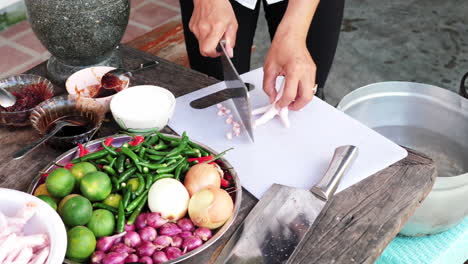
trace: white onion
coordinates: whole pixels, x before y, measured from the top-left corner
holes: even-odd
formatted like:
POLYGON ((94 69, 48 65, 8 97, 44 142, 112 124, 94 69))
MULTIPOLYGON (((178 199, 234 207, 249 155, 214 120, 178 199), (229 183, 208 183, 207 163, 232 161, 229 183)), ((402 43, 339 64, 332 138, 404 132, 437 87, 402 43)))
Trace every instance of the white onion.
POLYGON ((176 180, 171 178, 165 178, 157 181, 152 185, 149 191, 148 198, 148 204, 151 212, 155 212, 160 213, 162 217, 171 221, 175 221, 185 216, 186 215, 189 201, 189 194, 183 184, 176 180))

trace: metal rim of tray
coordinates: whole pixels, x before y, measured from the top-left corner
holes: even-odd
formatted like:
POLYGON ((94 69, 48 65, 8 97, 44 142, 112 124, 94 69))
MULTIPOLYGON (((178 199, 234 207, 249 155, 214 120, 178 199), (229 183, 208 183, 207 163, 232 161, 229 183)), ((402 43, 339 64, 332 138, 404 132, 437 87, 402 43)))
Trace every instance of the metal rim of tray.
MULTIPOLYGON (((219 159, 229 172, 234 181, 235 192, 234 211, 232 215, 221 228, 217 230, 213 237, 206 242, 200 247, 176 259, 164 263, 178 263, 198 254, 213 245, 233 224, 240 210, 242 193, 242 189, 238 175, 230 163, 222 157, 219 159)), ((29 185, 27 191, 28 193, 32 194, 34 190, 37 186, 41 178, 41 174, 47 172, 52 169, 63 160, 76 152, 78 148, 76 147, 67 151, 45 166, 38 174, 29 185)), ((219 153, 209 147, 196 141, 191 141, 213 154, 216 155, 219 153)), ((85 145, 94 145, 102 142, 108 137, 104 137, 90 141, 85 145)), ((115 139, 119 139, 128 138, 129 140, 133 137, 123 134, 118 134, 110 136, 115 139)), ((174 138, 182 138, 179 136, 163 133, 166 136, 174 138)), ((64 263, 75 264, 75 262, 65 258, 64 263)))

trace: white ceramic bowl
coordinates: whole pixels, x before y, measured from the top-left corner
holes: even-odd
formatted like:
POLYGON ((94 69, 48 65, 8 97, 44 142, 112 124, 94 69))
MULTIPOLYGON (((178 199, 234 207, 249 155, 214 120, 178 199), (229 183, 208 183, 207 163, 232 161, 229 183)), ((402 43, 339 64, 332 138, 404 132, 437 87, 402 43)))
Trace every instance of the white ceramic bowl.
POLYGON ((39 207, 36 213, 27 223, 24 228, 25 233, 26 235, 42 233, 47 233, 50 240, 50 251, 47 264, 61 264, 65 257, 67 246, 67 236, 65 227, 60 217, 49 205, 38 198, 32 195, 22 192, 10 189, 0 188, 0 211, 7 216, 12 216, 26 204, 29 202, 35 202, 39 207))
POLYGON ((113 116, 116 121, 122 129, 134 132, 143 132, 155 129, 160 130, 167 125, 174 112, 176 101, 174 95, 168 90, 161 87, 149 85, 142 85, 140 86, 134 86, 115 94, 111 101, 110 106, 113 116))
MULTIPOLYGON (((67 92, 74 95, 79 94, 83 96, 89 97, 89 92, 88 87, 98 85, 100 85, 102 76, 116 67, 100 66, 86 68, 76 72, 70 76, 67 80, 65 84, 67 92)), ((93 99, 104 106, 107 113, 110 110, 109 105, 111 100, 114 95, 98 98, 93 99)), ((128 88, 130 80, 127 77, 127 84, 122 88, 124 89, 128 88)))

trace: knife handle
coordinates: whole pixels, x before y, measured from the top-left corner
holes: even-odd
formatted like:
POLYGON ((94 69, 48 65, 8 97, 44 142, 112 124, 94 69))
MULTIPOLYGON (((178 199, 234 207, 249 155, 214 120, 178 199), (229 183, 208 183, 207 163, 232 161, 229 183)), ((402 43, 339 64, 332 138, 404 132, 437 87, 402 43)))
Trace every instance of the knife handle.
POLYGON ((354 146, 349 145, 347 146, 341 146, 335 149, 333 157, 325 174, 320 181, 309 190, 316 195, 325 200, 327 200, 333 196, 342 177, 346 172, 352 164, 356 158, 358 154, 358 148, 354 146))

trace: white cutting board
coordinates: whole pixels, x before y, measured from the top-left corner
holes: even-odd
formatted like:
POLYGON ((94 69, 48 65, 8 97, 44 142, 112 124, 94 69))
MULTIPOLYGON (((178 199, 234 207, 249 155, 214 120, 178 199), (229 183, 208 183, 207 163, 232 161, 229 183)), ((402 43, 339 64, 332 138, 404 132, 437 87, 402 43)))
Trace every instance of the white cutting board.
MULTIPOLYGON (((225 135, 230 129, 230 125, 225 123, 225 118, 217 115, 218 110, 215 105, 201 110, 192 108, 189 104, 194 100, 226 88, 224 81, 211 86, 177 98, 175 113, 169 124, 178 133, 186 131, 191 139, 201 142, 220 152, 234 146, 235 150, 228 152, 225 156, 236 170, 244 187, 256 197, 260 198, 263 194, 274 182, 293 187, 308 189, 318 182, 325 172, 332 157, 335 148, 342 145, 356 145, 359 149, 359 154, 353 166, 343 178, 338 188, 338 192, 406 157, 408 152, 389 140, 318 98, 314 98, 311 103, 301 111, 295 112, 290 111, 291 128, 284 128, 278 117, 264 125, 254 129, 255 143, 250 142, 243 127, 242 136, 228 140, 225 135)), ((268 98, 262 90, 263 68, 240 75, 244 81, 255 85, 255 89, 250 92, 253 109, 268 104, 268 98)), ((222 103, 231 110, 235 109, 231 99, 222 103)))

